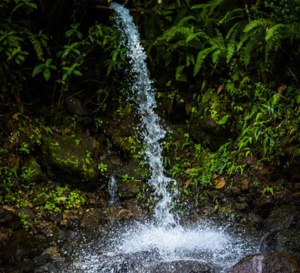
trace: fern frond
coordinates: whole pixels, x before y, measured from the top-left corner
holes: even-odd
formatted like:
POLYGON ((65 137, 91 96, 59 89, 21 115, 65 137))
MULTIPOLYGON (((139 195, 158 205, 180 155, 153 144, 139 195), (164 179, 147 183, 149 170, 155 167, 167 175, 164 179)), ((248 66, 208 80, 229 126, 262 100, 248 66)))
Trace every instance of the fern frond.
POLYGON ((284 31, 286 25, 282 24, 277 24, 273 26, 267 30, 265 37, 266 43, 268 40, 277 39, 281 39, 282 37, 281 33, 283 33, 283 29, 284 31))
POLYGON ((197 75, 201 68, 204 61, 209 54, 219 48, 218 47, 217 45, 214 46, 210 47, 203 50, 198 53, 195 64, 194 69, 194 76, 197 75))
POLYGON ((224 0, 212 0, 205 4, 198 4, 191 7, 191 9, 202 9, 201 16, 206 15, 211 15, 214 11, 224 0), (209 10, 209 12, 206 11, 209 10))
POLYGON ((235 52, 236 52, 237 44, 236 40, 233 38, 229 40, 227 44, 227 48, 226 61, 227 64, 230 62, 235 52))
POLYGON ((222 54, 222 49, 220 48, 216 49, 212 54, 212 63, 215 64, 217 63, 222 54))
POLYGON ((24 29, 23 31, 27 36, 27 37, 32 45, 35 51, 37 57, 39 61, 44 61, 44 59, 43 54, 44 54, 41 43, 40 42, 37 38, 38 37, 34 34, 28 29, 24 29))
POLYGON ((265 29, 271 25, 272 23, 271 21, 263 19, 259 19, 251 21, 246 25, 246 27, 244 29, 245 34, 246 33, 254 29, 261 28, 265 28, 265 29))
POLYGON ((177 24, 177 26, 185 26, 188 21, 192 20, 196 21, 197 20, 194 16, 190 15, 191 16, 186 16, 180 20, 177 24))
POLYGON ((180 35, 186 38, 187 37, 192 34, 193 34, 193 32, 189 27, 177 26, 177 25, 165 31, 162 36, 161 36, 156 40, 161 41, 170 41, 178 35, 180 35))
POLYGON ((226 36, 227 44, 227 48, 226 61, 228 64, 231 60, 234 54, 237 50, 238 44, 238 38, 241 34, 242 33, 246 23, 244 20, 233 25, 228 32, 226 36))
POLYGON ((286 25, 286 26, 283 31, 284 35, 285 33, 284 37, 288 38, 292 40, 299 40, 300 38, 300 23, 293 23, 295 24, 290 24, 286 25))
MULTIPOLYGON (((248 41, 249 40, 255 41, 256 45, 257 43, 257 42, 264 39, 265 35, 265 33, 266 29, 263 27, 257 27, 255 28, 247 29, 247 31, 243 33, 242 37, 241 37, 239 42, 237 46, 237 51, 239 51, 248 41)), ((247 24, 246 29, 247 27, 250 24, 247 24)))
POLYGON ((248 66, 250 62, 251 56, 252 51, 257 47, 257 41, 254 39, 250 40, 246 43, 241 51, 241 57, 243 62, 246 67, 248 66))
POLYGON ((219 25, 227 23, 238 18, 243 18, 245 15, 245 13, 243 9, 241 8, 237 8, 239 9, 235 9, 227 12, 224 17, 220 20, 219 21, 218 23, 219 25))

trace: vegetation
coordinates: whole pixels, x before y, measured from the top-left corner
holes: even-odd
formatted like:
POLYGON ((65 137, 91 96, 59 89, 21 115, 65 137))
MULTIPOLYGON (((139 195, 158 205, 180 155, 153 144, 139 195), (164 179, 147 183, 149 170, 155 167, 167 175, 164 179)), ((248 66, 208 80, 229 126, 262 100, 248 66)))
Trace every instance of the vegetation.
MULTIPOLYGON (((300 22, 300 2, 285 0, 230 1, 226 0, 194 1, 164 1, 160 4, 155 0, 146 1, 134 0, 129 4, 141 34, 143 44, 149 57, 149 68, 157 90, 157 98, 164 106, 159 110, 175 129, 168 136, 164 145, 164 165, 170 176, 180 181, 179 186, 182 193, 198 202, 207 197, 206 188, 220 189, 225 186, 230 187, 242 176, 249 176, 253 185, 260 188, 262 194, 274 194, 275 187, 269 184, 267 176, 264 181, 257 181, 257 176, 251 176, 257 168, 265 167, 273 170, 282 165, 288 166, 294 157, 285 151, 292 146, 299 155, 300 127, 299 110, 300 100, 298 72, 300 68, 299 56, 300 22), (219 143, 212 143, 211 137, 195 135, 195 122, 210 119, 218 132, 231 132, 219 143), (180 116, 174 117, 179 108, 180 116)), ((112 116, 121 120, 132 117, 132 110, 127 101, 127 97, 130 92, 127 87, 130 77, 126 70, 129 64, 122 43, 122 34, 114 25, 111 11, 98 9, 91 1, 0 0, 0 106, 0 126, 4 129, 0 134, 0 143, 7 143, 3 140, 9 137, 9 144, 0 149, 1 202, 13 202, 15 206, 21 206, 20 198, 14 189, 31 191, 40 182, 36 175, 37 170, 22 164, 23 160, 34 154, 40 145, 43 135, 65 132, 72 134, 78 117, 89 119, 84 125, 93 134, 103 134, 107 149, 122 150, 125 158, 142 158, 139 142, 131 132, 113 138, 110 130, 116 130, 119 124, 111 129, 112 116), (64 118, 68 115, 72 116, 73 125, 66 126, 64 118), (76 108, 69 105, 70 98, 76 102, 76 108), (25 130, 29 123, 31 130, 25 130)), ((45 193, 44 209, 57 210, 62 204, 67 208, 85 203, 81 196, 63 186, 52 190, 44 189, 34 195, 45 193)), ((110 173, 109 166, 102 161, 97 165, 100 173, 110 173)), ((93 159, 88 150, 85 160, 89 162, 93 159)), ((125 173, 122 179, 130 181, 131 176, 125 173)), ((220 207, 216 192, 216 208, 220 207)))

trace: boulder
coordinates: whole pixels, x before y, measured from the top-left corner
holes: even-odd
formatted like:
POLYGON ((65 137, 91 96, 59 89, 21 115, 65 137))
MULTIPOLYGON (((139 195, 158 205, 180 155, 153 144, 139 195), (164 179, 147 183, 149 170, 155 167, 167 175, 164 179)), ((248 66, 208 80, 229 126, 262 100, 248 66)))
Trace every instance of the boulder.
POLYGON ((42 161, 48 175, 49 176, 54 179, 80 188, 85 190, 99 187, 99 172, 96 164, 91 156, 92 153, 91 148, 92 144, 95 140, 87 135, 85 141, 68 136, 55 135, 45 139, 42 148, 42 161))
POLYGON ((262 240, 260 247, 260 251, 264 253, 277 252, 288 252, 292 254, 300 260, 300 229, 297 227, 294 228, 284 229, 271 232, 271 233, 265 235, 262 240))
POLYGON ((288 228, 293 225, 299 222, 300 216, 300 212, 296 207, 296 206, 288 204, 286 204, 275 208, 271 211, 268 217, 265 222, 265 229, 269 231, 281 230, 282 229, 288 228))
POLYGON ((36 256, 41 254, 44 249, 48 246, 49 242, 47 238, 40 236, 34 236, 25 230, 19 230, 14 232, 7 242, 3 248, 2 255, 1 259, 4 264, 16 264, 24 262, 27 259, 31 259, 36 256))
POLYGON ((229 122, 225 124, 219 124, 211 115, 207 114, 204 116, 195 114, 191 118, 189 124, 189 133, 197 142, 205 144, 213 151, 219 150, 219 147, 226 143, 228 140, 236 137, 236 133, 232 129, 233 127, 231 123, 229 122))
POLYGON ((213 273, 218 272, 213 267, 203 262, 193 261, 184 260, 180 260, 178 261, 162 262, 157 265, 151 273, 203 273, 213 273))
POLYGON ((226 272, 227 273, 300 273, 300 269, 299 264, 294 256, 290 254, 286 253, 281 253, 277 252, 277 253, 262 254, 258 254, 250 255, 244 258, 226 272))

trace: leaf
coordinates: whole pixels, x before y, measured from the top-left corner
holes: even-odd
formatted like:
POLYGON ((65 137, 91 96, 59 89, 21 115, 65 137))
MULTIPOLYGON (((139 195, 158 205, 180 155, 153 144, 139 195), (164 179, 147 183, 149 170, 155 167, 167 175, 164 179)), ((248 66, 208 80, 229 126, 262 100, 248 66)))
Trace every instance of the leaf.
POLYGON ((223 90, 224 86, 224 84, 221 84, 218 89, 217 91, 217 95, 223 90))
POLYGON ((212 176, 212 181, 216 180, 219 176, 218 174, 214 173, 212 176))
POLYGON ((230 117, 230 116, 231 115, 227 114, 223 116, 218 122, 219 125, 224 125, 230 117))
POLYGON ((221 178, 220 180, 215 187, 217 189, 223 188, 225 186, 226 182, 224 178, 221 178))
POLYGON ((189 174, 192 173, 193 169, 194 168, 188 168, 185 172, 189 174))
POLYGON ((217 46, 213 46, 208 48, 207 48, 199 52, 197 56, 196 62, 194 68, 194 74, 192 75, 196 76, 202 67, 202 65, 205 59, 209 54, 217 49, 217 46))
POLYGON ((187 180, 184 187, 185 189, 192 183, 193 179, 191 178, 187 180))
POLYGON ((289 133, 289 135, 290 135, 297 131, 297 129, 296 128, 292 128, 289 133))
POLYGON ((12 118, 16 120, 19 120, 19 113, 14 113, 16 114, 13 114, 12 118))
POLYGON ((77 76, 82 76, 82 73, 80 71, 76 70, 75 71, 74 69, 73 74, 77 76))
POLYGON ((3 205, 3 209, 13 212, 15 212, 15 209, 9 206, 5 205, 3 205))
POLYGON ((43 73, 43 75, 46 81, 48 81, 50 78, 51 74, 49 69, 47 68, 46 68, 43 73))
POLYGON ((45 67, 45 64, 42 64, 38 65, 38 66, 34 68, 32 75, 32 77, 36 77, 35 76, 43 71, 45 67))

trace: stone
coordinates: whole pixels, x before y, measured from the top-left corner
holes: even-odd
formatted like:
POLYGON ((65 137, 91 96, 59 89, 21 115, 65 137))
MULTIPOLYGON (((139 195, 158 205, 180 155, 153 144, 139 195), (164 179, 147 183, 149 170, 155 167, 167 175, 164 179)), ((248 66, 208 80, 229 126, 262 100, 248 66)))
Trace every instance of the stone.
POLYGON ((99 209, 95 209, 87 211, 84 214, 80 224, 80 227, 86 230, 92 231, 98 228, 102 220, 103 222, 103 216, 104 218, 103 212, 99 209))
POLYGON ((290 204, 286 204, 273 208, 265 222, 265 230, 270 231, 278 230, 286 228, 288 228, 295 223, 299 222, 300 216, 300 212, 296 207, 296 206, 290 204))
POLYGON ((244 258, 235 265, 232 268, 228 269, 226 273, 300 273, 299 263, 297 261, 295 257, 289 254, 285 253, 271 253, 267 254, 258 254, 250 255, 244 258))
POLYGON ((20 217, 14 212, 12 208, 6 206, 2 206, 6 208, 0 208, 0 224, 1 226, 13 229, 13 230, 19 228, 21 224, 20 217))
POLYGON ((190 272, 197 273, 215 273, 217 272, 215 268, 203 262, 193 261, 184 260, 180 260, 178 261, 162 262, 157 265, 151 272, 152 273, 192 273, 190 272))
POLYGON ((210 114, 202 115, 202 113, 198 113, 200 114, 195 114, 191 116, 189 123, 189 134, 198 142, 206 145, 213 151, 217 151, 219 147, 226 143, 229 139, 233 139, 236 137, 236 133, 234 132, 232 124, 229 122, 225 124, 219 124, 210 114))
MULTIPOLYGON (((55 135, 54 136, 46 138, 42 146, 42 152, 43 164, 49 176, 56 180, 76 186, 82 189, 94 189, 99 187, 99 172, 96 164, 90 155, 92 152, 87 144, 83 145, 77 145, 74 137, 55 135)), ((86 143, 86 139, 85 141, 81 143, 86 143)))
POLYGON ((261 242, 260 249, 260 251, 264 253, 277 252, 288 252, 292 254, 300 260, 300 230, 297 226, 293 228, 286 229, 274 231, 264 236, 261 242))
POLYGON ((1 259, 4 264, 17 264, 22 262, 27 259, 31 259, 36 256, 41 254, 43 250, 48 246, 48 240, 44 237, 34 236, 25 230, 19 230, 14 232, 5 245, 2 252, 1 259))

